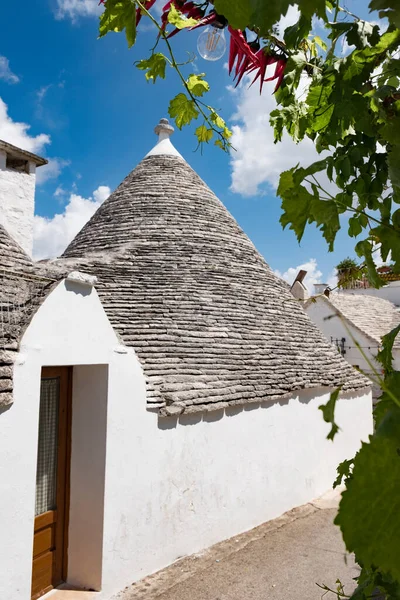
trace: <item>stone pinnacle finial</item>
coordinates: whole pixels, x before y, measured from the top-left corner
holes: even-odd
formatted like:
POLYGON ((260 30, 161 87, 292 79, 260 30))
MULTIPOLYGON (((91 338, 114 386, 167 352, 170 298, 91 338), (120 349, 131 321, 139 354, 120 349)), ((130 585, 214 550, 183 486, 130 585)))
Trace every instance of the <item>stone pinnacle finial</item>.
POLYGON ((173 126, 171 126, 167 118, 161 118, 159 124, 154 128, 155 133, 159 136, 159 141, 168 138, 173 134, 174 130, 173 126))

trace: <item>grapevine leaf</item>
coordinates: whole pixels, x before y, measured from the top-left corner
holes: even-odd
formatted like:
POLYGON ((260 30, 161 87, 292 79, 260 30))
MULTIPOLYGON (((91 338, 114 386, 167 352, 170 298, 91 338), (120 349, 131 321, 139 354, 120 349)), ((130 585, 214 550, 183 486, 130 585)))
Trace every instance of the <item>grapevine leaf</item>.
POLYGON ((294 48, 298 46, 301 41, 307 37, 311 29, 311 16, 300 15, 298 22, 293 25, 286 28, 284 32, 284 40, 287 47, 294 48))
POLYGON ((213 131, 212 129, 208 129, 205 125, 200 125, 195 131, 195 133, 200 144, 205 142, 207 143, 212 139, 213 135, 213 131))
POLYGON ((356 216, 352 216, 354 217, 350 217, 348 222, 349 226, 348 233, 350 237, 357 237, 362 231, 362 227, 360 223, 359 218, 356 216))
POLYGON ((316 35, 314 38, 315 43, 324 51, 326 52, 327 50, 327 44, 319 37, 321 36, 316 35))
POLYGON ((197 25, 198 21, 193 18, 184 16, 180 11, 179 12, 172 2, 168 15, 168 22, 173 25, 178 29, 182 29, 192 27, 197 25))
POLYGON ((375 288, 380 288, 384 283, 382 279, 379 276, 376 270, 376 266, 373 259, 372 252, 373 247, 371 242, 367 240, 362 240, 356 244, 355 249, 358 256, 365 258, 365 263, 367 268, 369 280, 375 288))
MULTIPOLYGON (((271 31, 272 27, 278 22, 282 16, 285 16, 289 8, 293 4, 293 0, 274 0, 274 2, 265 2, 265 0, 214 0, 214 7, 219 14, 223 14, 234 29, 245 29, 249 26, 254 26, 260 30, 260 34, 265 34, 271 31)), ((326 14, 325 10, 326 6, 325 0, 298 0, 299 13, 308 18, 315 14, 322 19, 326 19, 326 14)))
POLYGON ((223 129, 227 126, 226 125, 225 121, 217 112, 213 111, 212 110, 210 117, 211 120, 218 128, 223 129))
POLYGON ((385 375, 382 394, 379 399, 379 400, 374 409, 375 428, 378 428, 387 412, 393 408, 393 397, 398 398, 400 387, 400 371, 392 371, 385 375))
POLYGON ((342 484, 343 480, 347 481, 351 477, 353 464, 354 464, 354 459, 348 459, 350 460, 345 460, 340 463, 337 468, 337 472, 338 474, 336 479, 333 484, 334 489, 342 484))
POLYGON ((199 74, 191 74, 188 78, 186 82, 189 90, 195 96, 201 97, 205 93, 209 91, 210 87, 207 81, 204 80, 205 73, 201 73, 199 74))
POLYGON ((157 77, 165 79, 166 61, 166 57, 161 53, 155 53, 148 59, 141 60, 135 65, 138 69, 146 71, 145 76, 148 81, 152 80, 155 84, 157 77))
POLYGON ((333 440, 335 436, 338 432, 339 428, 334 419, 334 414, 336 402, 339 396, 341 388, 339 387, 331 393, 328 401, 326 405, 321 405, 318 407, 322 412, 324 421, 331 424, 331 429, 327 436, 327 440, 333 440))
POLYGON ((362 20, 354 22, 350 30, 347 34, 347 41, 350 46, 353 45, 359 49, 363 48, 369 44, 369 43, 373 44, 377 42, 379 38, 379 26, 373 24, 362 20))
POLYGON ((129 48, 133 46, 136 40, 136 10, 135 3, 130 0, 107 0, 104 12, 100 15, 99 36, 102 37, 111 31, 120 32, 125 29, 125 33, 129 48))
POLYGON ((400 332, 400 325, 393 329, 388 333, 382 337, 382 346, 381 350, 377 354, 376 358, 383 366, 386 371, 389 372, 393 371, 393 356, 392 352, 394 343, 396 338, 400 332))
POLYGON ((305 228, 309 218, 310 208, 313 197, 304 187, 299 187, 297 194, 286 194, 282 191, 285 179, 285 173, 283 173, 280 179, 280 183, 278 189, 278 194, 283 198, 282 203, 282 207, 283 213, 280 219, 280 222, 285 229, 288 224, 294 232, 299 243, 303 236, 305 228))
POLYGON ((389 177, 393 185, 400 188, 400 150, 399 146, 394 146, 391 152, 388 153, 388 161, 389 177))
POLYGON ((364 565, 376 565, 384 573, 389 573, 395 580, 400 581, 399 541, 400 537, 400 496, 398 492, 400 483, 400 409, 395 407, 387 413, 369 443, 363 443, 361 449, 355 457, 352 477, 347 483, 347 488, 343 493, 335 523, 339 525, 348 551, 355 552, 358 560, 364 565))
POLYGON ((370 11, 380 11, 379 17, 383 18, 387 17, 396 27, 400 28, 400 6, 397 0, 371 0, 369 5, 370 11))
POLYGON ((329 251, 332 252, 334 248, 334 242, 336 235, 340 228, 338 209, 337 205, 334 200, 320 200, 319 197, 314 197, 311 204, 310 222, 315 221, 320 228, 328 244, 329 251))
POLYGON ((188 125, 193 119, 197 119, 199 113, 197 109, 193 100, 187 97, 184 93, 180 93, 173 99, 170 102, 168 110, 170 116, 175 119, 175 123, 180 130, 184 125, 188 125))

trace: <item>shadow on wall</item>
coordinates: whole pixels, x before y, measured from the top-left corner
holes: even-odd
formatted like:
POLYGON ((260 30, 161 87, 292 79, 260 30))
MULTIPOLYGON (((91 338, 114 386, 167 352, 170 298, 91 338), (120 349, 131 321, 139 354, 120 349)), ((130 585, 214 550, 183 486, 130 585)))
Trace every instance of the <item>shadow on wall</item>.
POLYGON ((13 405, 13 403, 7 405, 6 406, 0 407, 0 416, 4 413, 8 411, 13 405))
POLYGON ((301 390, 287 397, 269 401, 251 403, 214 410, 207 412, 201 412, 178 416, 162 417, 158 417, 158 428, 161 430, 168 430, 176 428, 178 423, 183 426, 192 426, 202 421, 207 422, 216 422, 220 420, 224 417, 234 417, 243 412, 248 412, 261 409, 267 409, 277 404, 284 406, 288 405, 291 399, 296 398, 303 404, 307 404, 313 399, 327 394, 328 390, 320 388, 302 389, 301 390))

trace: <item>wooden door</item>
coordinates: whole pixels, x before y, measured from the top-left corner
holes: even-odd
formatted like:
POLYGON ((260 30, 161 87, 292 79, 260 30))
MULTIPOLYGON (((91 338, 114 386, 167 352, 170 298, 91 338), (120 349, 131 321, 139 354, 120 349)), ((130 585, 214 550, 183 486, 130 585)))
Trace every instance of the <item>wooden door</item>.
POLYGON ((69 499, 70 437, 71 409, 71 370, 67 367, 54 367, 42 369, 38 442, 35 511, 32 581, 32 599, 38 598, 65 581, 67 556, 66 551, 67 519, 69 499))

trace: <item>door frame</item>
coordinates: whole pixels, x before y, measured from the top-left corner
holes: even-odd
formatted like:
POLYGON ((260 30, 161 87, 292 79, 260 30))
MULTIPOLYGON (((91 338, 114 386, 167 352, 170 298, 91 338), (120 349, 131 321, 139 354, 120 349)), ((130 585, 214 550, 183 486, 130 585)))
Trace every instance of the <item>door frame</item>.
POLYGON ((60 383, 58 438, 57 474, 64 473, 61 483, 57 480, 57 489, 56 502, 57 518, 55 530, 55 554, 52 572, 52 580, 57 585, 66 580, 68 563, 68 527, 69 521, 70 487, 71 447, 72 407, 72 367, 43 367, 41 371, 41 379, 60 377, 60 383))

